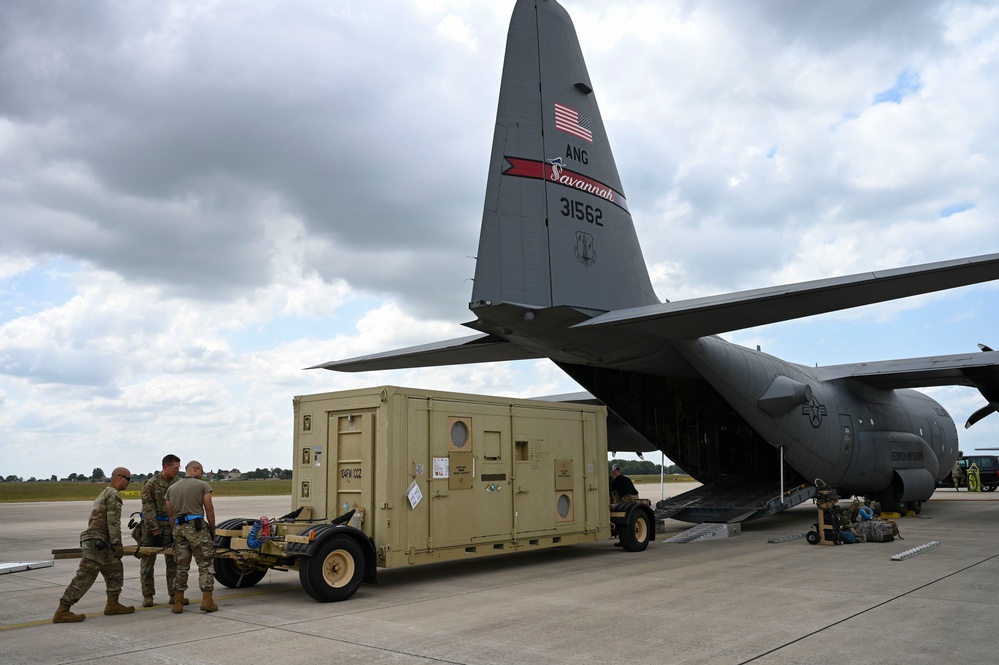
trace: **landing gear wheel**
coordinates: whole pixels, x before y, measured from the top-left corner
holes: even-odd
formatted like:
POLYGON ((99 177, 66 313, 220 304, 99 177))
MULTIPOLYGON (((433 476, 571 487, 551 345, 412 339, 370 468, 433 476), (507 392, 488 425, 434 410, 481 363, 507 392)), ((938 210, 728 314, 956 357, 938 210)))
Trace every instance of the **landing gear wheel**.
POLYGON ((913 501, 907 503, 905 507, 907 512, 911 510, 914 514, 918 515, 921 511, 921 507, 922 501, 913 501))
POLYGON ((819 534, 814 530, 809 530, 806 534, 806 540, 809 544, 814 545, 818 544, 820 540, 819 534))
POLYGON ((229 588, 244 588, 254 586, 266 576, 267 571, 255 569, 248 567, 241 561, 235 559, 215 557, 214 561, 215 579, 221 584, 229 588))
POLYGON ((299 569, 302 586, 311 597, 321 602, 336 602, 349 599, 357 590, 365 577, 366 565, 361 546, 350 536, 337 534, 329 537, 319 546, 311 556, 305 558, 299 569))
POLYGON ((627 551, 636 552, 646 550, 652 533, 648 517, 643 510, 636 508, 631 511, 627 517, 627 524, 621 528, 620 541, 623 548, 627 551))
POLYGON ((890 486, 876 495, 876 499, 880 505, 882 514, 888 512, 892 512, 901 514, 905 514, 905 507, 901 500, 901 489, 898 485, 897 481, 890 486))

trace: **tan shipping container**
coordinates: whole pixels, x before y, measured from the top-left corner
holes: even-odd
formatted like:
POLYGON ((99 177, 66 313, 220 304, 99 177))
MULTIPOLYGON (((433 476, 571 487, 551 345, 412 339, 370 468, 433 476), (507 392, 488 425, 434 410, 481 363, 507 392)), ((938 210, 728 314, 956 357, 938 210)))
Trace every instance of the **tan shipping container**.
POLYGON ((351 510, 356 511, 349 524, 363 531, 375 544, 378 566, 387 567, 479 556, 605 539, 611 535, 607 485, 606 407, 381 386, 372 388, 294 397, 295 428, 292 508, 307 507, 313 520, 331 520, 351 510))

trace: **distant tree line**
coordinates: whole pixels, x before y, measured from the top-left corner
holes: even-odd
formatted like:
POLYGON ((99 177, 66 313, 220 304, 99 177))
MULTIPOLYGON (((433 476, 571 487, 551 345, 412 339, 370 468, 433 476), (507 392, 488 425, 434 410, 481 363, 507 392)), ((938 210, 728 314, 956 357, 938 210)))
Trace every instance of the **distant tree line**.
MULTIPOLYGON (((293 470, 276 467, 270 469, 258 468, 254 471, 243 473, 237 469, 212 471, 205 474, 207 480, 268 479, 291 480, 293 470)), ((59 481, 80 482, 105 482, 107 478, 105 472, 98 466, 90 474, 82 473, 72 473, 60 479, 54 474, 48 479, 39 479, 33 476, 25 480, 19 476, 12 474, 5 477, 0 474, 0 482, 55 482, 59 481)), ((132 473, 132 483, 141 483, 156 475, 159 471, 148 473, 132 473)), ((179 474, 182 478, 185 474, 182 470, 179 474)))
MULTIPOLYGON (((608 462, 608 475, 614 464, 619 464, 621 471, 624 475, 661 475, 662 465, 646 460, 633 460, 613 459, 608 462)), ((685 471, 675 464, 665 466, 665 474, 673 474, 686 475, 685 471)))

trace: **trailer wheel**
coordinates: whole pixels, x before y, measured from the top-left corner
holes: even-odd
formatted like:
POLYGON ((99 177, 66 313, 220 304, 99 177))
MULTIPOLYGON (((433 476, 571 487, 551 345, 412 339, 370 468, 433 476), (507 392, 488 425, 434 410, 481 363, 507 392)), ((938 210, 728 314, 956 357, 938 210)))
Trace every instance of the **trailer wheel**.
POLYGON ((820 540, 819 534, 814 530, 809 530, 806 534, 806 540, 809 544, 814 545, 818 544, 820 540))
MULTIPOLYGON (((252 523, 253 519, 241 518, 234 518, 217 524, 216 530, 224 530, 241 528, 244 523, 248 521, 252 523)), ((227 536, 220 536, 216 535, 213 539, 213 544, 215 548, 222 548, 229 549, 231 542, 231 537, 227 536)))
POLYGON ((634 552, 642 551, 646 549, 650 540, 651 530, 647 516, 644 511, 636 507, 628 514, 626 523, 621 530, 620 539, 623 549, 634 552))
POLYGON ((228 558, 214 558, 215 579, 221 584, 229 588, 244 588, 254 586, 266 576, 267 571, 248 567, 243 562, 228 558))
POLYGON ((361 548, 353 538, 343 535, 333 535, 323 542, 314 553, 303 561, 299 569, 302 586, 311 597, 320 602, 336 602, 349 599, 357 591, 365 576, 365 560, 361 548))

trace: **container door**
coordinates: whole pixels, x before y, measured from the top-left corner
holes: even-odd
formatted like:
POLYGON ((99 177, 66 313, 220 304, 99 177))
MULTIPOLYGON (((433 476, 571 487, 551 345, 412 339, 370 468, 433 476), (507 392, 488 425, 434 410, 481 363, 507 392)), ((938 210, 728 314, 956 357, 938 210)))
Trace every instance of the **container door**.
POLYGON ((328 467, 327 484, 327 510, 326 519, 333 519, 353 509, 356 513, 349 524, 362 530, 369 536, 373 537, 373 458, 376 418, 373 410, 328 412, 328 431, 326 448, 319 454, 326 459, 315 460, 315 451, 313 451, 313 464, 324 464, 328 467))
POLYGON ((595 416, 591 413, 582 414, 578 411, 534 409, 516 409, 514 421, 515 443, 514 479, 515 523, 518 538, 574 532, 596 528, 591 522, 591 515, 599 515, 599 501, 606 503, 606 496, 600 496, 596 473, 604 473, 605 459, 599 460, 600 470, 594 457, 597 444, 595 416))
POLYGON ((428 413, 429 443, 428 475, 431 545, 435 547, 467 546, 510 539, 513 531, 511 484, 512 461, 511 457, 512 441, 509 406, 439 400, 432 400, 428 413))

